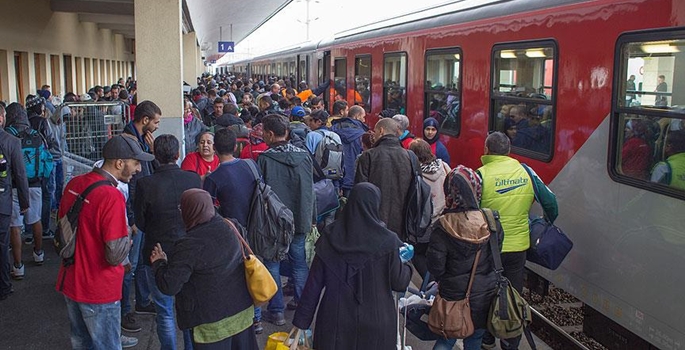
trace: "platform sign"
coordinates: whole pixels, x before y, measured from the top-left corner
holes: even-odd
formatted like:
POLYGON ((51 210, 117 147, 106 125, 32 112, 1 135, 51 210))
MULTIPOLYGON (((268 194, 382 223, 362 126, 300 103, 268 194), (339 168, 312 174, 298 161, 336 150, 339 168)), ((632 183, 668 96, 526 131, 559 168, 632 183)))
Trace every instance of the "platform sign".
POLYGON ((230 41, 219 41, 218 44, 218 52, 223 53, 234 52, 234 42, 230 41))

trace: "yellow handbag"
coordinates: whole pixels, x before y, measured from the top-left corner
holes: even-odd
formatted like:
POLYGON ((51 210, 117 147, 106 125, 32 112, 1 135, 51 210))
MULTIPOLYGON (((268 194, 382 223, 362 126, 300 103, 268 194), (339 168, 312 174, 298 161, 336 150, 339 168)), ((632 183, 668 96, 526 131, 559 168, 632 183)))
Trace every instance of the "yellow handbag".
POLYGON ((275 332, 277 333, 273 333, 268 337, 267 341, 266 346, 263 350, 277 350, 279 344, 283 344, 288 338, 289 334, 285 332, 275 332))
POLYGON ((254 254, 249 246, 233 223, 229 220, 225 219, 236 235, 242 246, 241 251, 244 261, 245 274, 248 290, 252 298, 255 305, 259 306, 267 302, 276 294, 278 286, 269 271, 263 264, 254 254), (248 255, 244 254, 247 249, 248 255))
POLYGON ((305 336, 303 345, 299 345, 299 340, 303 331, 295 327, 294 327, 287 336, 286 339, 276 344, 275 350, 314 350, 311 346, 307 337, 305 336))

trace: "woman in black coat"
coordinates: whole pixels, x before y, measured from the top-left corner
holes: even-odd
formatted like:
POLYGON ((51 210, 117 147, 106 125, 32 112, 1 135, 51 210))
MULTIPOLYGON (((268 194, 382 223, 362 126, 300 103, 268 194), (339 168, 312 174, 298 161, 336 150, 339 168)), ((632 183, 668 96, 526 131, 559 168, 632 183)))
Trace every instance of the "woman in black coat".
POLYGON ((175 304, 179 329, 192 329, 193 345, 194 350, 257 350, 258 346, 253 327, 253 318, 254 312, 253 301, 247 289, 241 244, 236 236, 236 233, 223 218, 216 214, 211 197, 208 192, 198 189, 189 189, 182 193, 180 208, 187 232, 186 236, 176 241, 173 252, 168 260, 159 243, 155 246, 150 259, 152 263, 157 286, 163 294, 176 295, 175 304))
POLYGON ((405 292, 411 277, 411 268, 400 260, 399 249, 402 244, 395 233, 387 229, 379 217, 379 209, 381 198, 380 190, 371 183, 360 183, 353 187, 342 217, 327 227, 316 244, 316 252, 305 287, 293 320, 293 325, 301 329, 309 329, 319 304, 313 342, 313 349, 342 350, 367 349, 390 350, 396 348, 396 331, 397 313, 392 291, 405 292), (320 295, 325 287, 325 291, 319 306, 320 295))
MULTIPOLYGON (((480 350, 490 305, 494 297, 497 279, 494 270, 494 263, 489 245, 490 233, 487 222, 479 208, 482 185, 480 177, 471 169, 459 165, 449 173, 444 185, 445 197, 445 209, 435 224, 432 232, 427 254, 429 271, 435 278, 439 285, 439 295, 449 301, 464 300, 470 276, 477 252, 481 251, 470 295, 471 316, 475 330, 474 334, 464 340, 464 350, 480 350)), ((457 339, 438 339, 433 350, 447 350, 453 348, 457 339)))

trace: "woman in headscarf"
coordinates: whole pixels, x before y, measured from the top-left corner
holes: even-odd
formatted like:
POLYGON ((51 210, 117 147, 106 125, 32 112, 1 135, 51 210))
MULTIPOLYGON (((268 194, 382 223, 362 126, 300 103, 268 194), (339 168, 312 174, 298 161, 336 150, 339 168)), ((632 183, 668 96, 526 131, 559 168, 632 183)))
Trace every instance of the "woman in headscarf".
POLYGON ((191 330, 194 350, 226 349, 243 350, 257 350, 258 346, 253 327, 254 308, 252 299, 247 289, 241 244, 236 235, 238 234, 223 218, 216 214, 211 197, 208 192, 198 189, 190 189, 182 193, 180 208, 187 234, 176 242, 168 258, 157 243, 150 258, 157 286, 163 294, 175 296, 176 315, 179 328, 185 330, 191 330))
POLYGON ((450 163, 450 157, 448 152, 446 148, 443 143, 439 139, 440 134, 439 131, 439 122, 434 118, 430 117, 425 119, 423 125, 423 133, 425 141, 431 146, 431 150, 434 155, 449 165, 450 163))
MULTIPOLYGON (((489 246, 490 233, 487 222, 479 207, 482 190, 482 181, 476 172, 469 168, 459 165, 450 172, 444 184, 445 202, 445 209, 434 226, 427 253, 429 271, 439 284, 439 295, 449 301, 464 300, 470 276, 478 249, 481 252, 472 286, 470 297, 471 316, 475 330, 474 334, 464 339, 464 350, 477 350, 481 348, 482 339, 486 329, 486 324, 489 308, 495 294, 496 278, 492 256, 489 246)), ((452 349, 457 339, 441 339, 435 342, 434 350, 452 349)), ((500 224, 498 224, 498 240, 502 237, 500 224)))
POLYGON ((241 152, 240 157, 242 159, 252 159, 256 161, 259 155, 268 149, 268 145, 264 142, 263 137, 263 128, 261 123, 256 125, 249 131, 249 142, 244 147, 241 152))
POLYGON ((327 227, 316 244, 315 255, 306 284, 293 320, 293 325, 301 329, 309 329, 319 304, 312 348, 329 350, 380 349, 395 349, 397 313, 392 291, 405 292, 411 277, 411 268, 400 260, 399 249, 402 244, 395 233, 387 229, 379 216, 381 194, 379 189, 371 183, 359 183, 353 187, 342 217, 327 227), (320 296, 325 287, 325 291, 319 305, 320 296))
POLYGON ((183 100, 185 105, 183 119, 184 119, 185 143, 185 150, 187 155, 198 150, 197 140, 200 134, 207 131, 207 127, 203 123, 198 110, 194 106, 192 102, 187 97, 183 100))
POLYGON ((214 148, 214 133, 207 131, 200 133, 197 137, 197 152, 187 154, 181 165, 182 169, 194 172, 201 176, 202 181, 209 174, 217 169, 220 163, 214 148))

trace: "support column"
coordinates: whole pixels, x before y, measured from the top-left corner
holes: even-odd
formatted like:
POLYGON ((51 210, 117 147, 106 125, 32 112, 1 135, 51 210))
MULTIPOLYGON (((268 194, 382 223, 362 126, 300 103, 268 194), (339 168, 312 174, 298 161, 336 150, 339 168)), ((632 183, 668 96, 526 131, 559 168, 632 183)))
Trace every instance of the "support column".
POLYGON ((195 86, 196 78, 197 66, 196 68, 197 60, 196 56, 197 52, 196 48, 197 46, 196 32, 185 34, 183 36, 183 80, 192 86, 195 86))
POLYGON ((154 1, 135 1, 134 6, 136 55, 138 103, 148 99, 158 105, 162 112, 163 119, 156 135, 171 133, 177 137, 181 145, 181 155, 184 156, 184 132, 182 118, 183 109, 182 78, 183 67, 182 44, 181 0, 158 0, 154 1))
POLYGON ((197 68, 196 72, 196 76, 200 76, 205 72, 205 68, 204 63, 202 58, 202 54, 201 50, 199 46, 197 46, 196 55, 196 62, 197 62, 196 66, 197 68))
POLYGON ((16 85, 17 85, 14 61, 14 51, 8 50, 0 50, 0 93, 1 99, 9 103, 18 101, 16 85))

